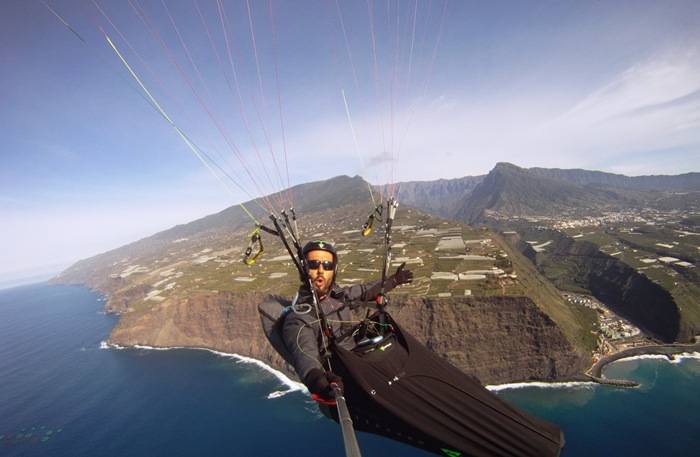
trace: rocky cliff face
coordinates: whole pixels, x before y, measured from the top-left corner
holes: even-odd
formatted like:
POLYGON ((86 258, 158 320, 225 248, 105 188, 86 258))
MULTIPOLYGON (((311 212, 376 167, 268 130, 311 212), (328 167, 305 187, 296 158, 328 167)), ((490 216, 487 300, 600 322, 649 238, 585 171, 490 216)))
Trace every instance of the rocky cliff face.
MULTIPOLYGON (((547 231, 548 235, 552 241, 546 255, 536 253, 528 243, 520 242, 523 254, 536 264, 541 266, 548 258, 565 259, 571 267, 567 275, 582 287, 607 305, 614 312, 630 320, 640 327, 644 332, 654 336, 667 343, 678 341, 686 342, 691 341, 696 330, 692 322, 683 321, 678 306, 670 293, 618 259, 602 253, 596 244, 585 241, 577 241, 556 231, 547 231)), ((554 284, 559 281, 555 277, 554 284)))
POLYGON ((527 297, 502 297, 472 297, 431 300, 411 300, 398 306, 393 315, 406 329, 433 351, 449 360, 452 364, 486 384, 502 383, 523 380, 548 380, 559 379, 587 368, 588 358, 570 344, 558 326, 527 297))
POLYGON ((260 360, 294 378, 294 372, 272 348, 262 332, 256 305, 269 297, 258 293, 238 294, 227 292, 203 293, 187 298, 170 298, 148 309, 124 313, 110 336, 110 343, 127 347, 138 345, 157 347, 184 347, 203 348, 250 357, 260 360))
MULTIPOLYGON (((414 298, 392 300, 392 315, 408 331, 429 348, 462 370, 487 384, 502 383, 532 379, 550 380, 564 377, 586 368, 589 359, 568 342, 561 330, 527 297, 491 297, 429 300, 414 298)), ((203 294, 191 297, 169 299, 147 310, 124 313, 110 337, 110 343, 126 346, 143 345, 158 347, 199 347, 251 357, 262 361, 296 379, 294 372, 269 345, 261 330, 257 307, 267 296, 255 293, 240 295, 222 292, 203 294)))
POLYGON ((484 175, 480 176, 470 176, 454 179, 441 179, 434 181, 421 181, 403 182, 399 184, 401 200, 401 204, 421 208, 435 215, 451 218, 460 208, 460 202, 478 185, 484 180, 484 175))

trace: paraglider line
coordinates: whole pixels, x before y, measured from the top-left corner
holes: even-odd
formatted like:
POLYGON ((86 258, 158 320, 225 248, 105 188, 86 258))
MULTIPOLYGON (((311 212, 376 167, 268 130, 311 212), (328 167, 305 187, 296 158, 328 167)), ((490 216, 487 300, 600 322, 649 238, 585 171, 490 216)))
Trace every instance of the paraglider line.
MULTIPOLYGON (((354 141, 358 154, 364 175, 366 176, 366 172, 364 164, 355 132, 351 116, 347 102, 344 89, 341 86, 341 90, 346 111, 352 134, 354 141)), ((373 204, 376 208, 376 202, 369 181, 366 181, 368 186, 369 191, 372 199, 373 204)))

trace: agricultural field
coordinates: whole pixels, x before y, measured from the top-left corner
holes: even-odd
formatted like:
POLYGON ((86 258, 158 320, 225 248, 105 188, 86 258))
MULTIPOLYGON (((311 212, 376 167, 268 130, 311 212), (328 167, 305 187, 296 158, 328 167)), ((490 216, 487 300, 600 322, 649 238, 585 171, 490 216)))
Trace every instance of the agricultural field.
MULTIPOLYGON (((586 241, 596 244, 602 252, 623 262, 671 292, 675 289, 681 276, 695 283, 698 274, 696 267, 700 260, 700 234, 681 227, 674 223, 666 225, 659 224, 619 223, 601 227, 570 228, 560 231, 576 241, 586 241)), ((566 274, 572 266, 567 260, 550 257, 543 265, 544 275, 552 280, 566 274)), ((531 230, 524 236, 532 246, 541 246, 547 242, 547 230, 531 230)), ((566 290, 576 289, 576 285, 568 284, 566 290)), ((542 248, 546 256, 546 245, 542 248)))
MULTIPOLYGON (((205 291, 260 292, 291 297, 299 286, 299 275, 288 253, 278 238, 261 231, 264 252, 253 264, 247 265, 242 261, 251 236, 241 229, 225 235, 218 233, 174 242, 158 255, 147 258, 128 258, 123 260, 124 269, 112 277, 128 277, 130 290, 139 290, 145 298, 132 302, 131 309, 137 310, 154 306, 171 296, 188 297, 205 291)), ((434 217, 409 209, 397 212, 392 231, 392 261, 387 273, 391 275, 401 263, 414 272, 414 281, 390 293, 423 297, 479 295, 523 295, 524 287, 518 282, 516 270, 493 239, 494 235, 487 230, 471 228, 463 224, 434 217)), ((303 240, 320 238, 335 244, 339 258, 338 283, 343 286, 365 283, 381 278, 384 260, 383 235, 377 228, 367 236, 362 235, 363 213, 345 214, 342 223, 331 225, 324 222, 338 216, 334 214, 301 221, 299 225, 304 227, 303 240)), ((253 244, 252 255, 258 253, 259 245, 253 244)))

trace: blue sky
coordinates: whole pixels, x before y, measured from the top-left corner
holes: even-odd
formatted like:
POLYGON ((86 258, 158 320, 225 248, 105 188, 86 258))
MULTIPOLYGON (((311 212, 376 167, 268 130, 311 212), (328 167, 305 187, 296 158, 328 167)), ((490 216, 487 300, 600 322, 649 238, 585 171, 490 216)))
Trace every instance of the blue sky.
MULTIPOLYGON (((226 124, 230 140, 255 171, 255 146, 268 173, 275 174, 270 153, 251 101, 255 96, 283 179, 266 180, 264 168, 252 180, 188 86, 126 1, 96 2, 173 95, 171 99, 90 0, 84 2, 168 116, 191 139, 254 196, 287 185, 287 167, 291 185, 341 175, 363 175, 373 183, 448 178, 485 174, 500 160, 526 167, 580 168, 632 175, 677 174, 700 170, 700 2, 652 2, 533 2, 455 1, 449 3, 443 34, 439 35, 444 2, 419 2, 415 33, 413 27, 414 2, 389 3, 393 20, 388 25, 386 2, 374 1, 377 72, 366 2, 339 2, 348 39, 344 40, 334 1, 273 2, 276 40, 273 47, 268 2, 250 2, 261 76, 256 73, 245 1, 223 3, 253 91, 237 111, 193 2, 166 2, 212 98, 206 102, 226 124), (344 88, 357 145, 346 112, 340 87, 344 88), (258 86, 263 86, 265 114, 258 86), (438 35, 440 39, 434 59, 432 55, 438 35), (349 46, 355 71, 349 64, 349 46)), ((80 0, 45 0, 48 5, 138 90, 133 89, 38 0, 2 0, 0 10, 0 277, 54 269, 223 209, 250 198, 224 177, 228 192, 194 154, 170 124, 136 92, 141 92, 80 0)), ((159 1, 140 0, 200 97, 207 98, 159 1)), ((214 0, 198 2, 214 40, 222 34, 214 0)), ((222 40, 215 43, 222 56, 226 53, 222 40)))

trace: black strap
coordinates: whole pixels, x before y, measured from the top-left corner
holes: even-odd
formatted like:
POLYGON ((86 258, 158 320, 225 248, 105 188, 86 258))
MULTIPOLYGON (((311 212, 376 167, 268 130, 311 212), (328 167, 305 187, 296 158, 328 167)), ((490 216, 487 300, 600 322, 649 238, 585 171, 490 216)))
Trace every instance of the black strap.
MULTIPOLYGON (((304 280, 304 278, 308 277, 308 273, 307 273, 297 257, 297 254, 293 251, 284 235, 281 227, 276 217, 272 214, 270 214, 270 218, 275 226, 277 236, 279 236, 290 256, 300 274, 300 278, 303 283, 309 282, 304 280)), ((297 246, 294 246, 297 247, 299 251, 301 249, 297 246)))
POLYGON ((260 224, 258 227, 268 233, 275 236, 280 236, 280 233, 277 231, 269 228, 265 226, 260 224))

